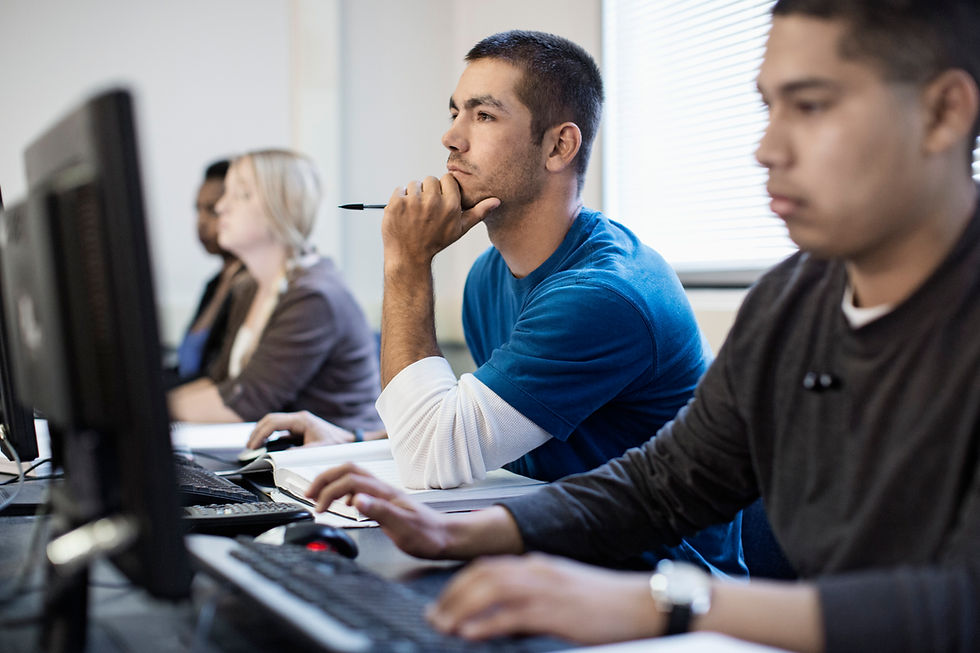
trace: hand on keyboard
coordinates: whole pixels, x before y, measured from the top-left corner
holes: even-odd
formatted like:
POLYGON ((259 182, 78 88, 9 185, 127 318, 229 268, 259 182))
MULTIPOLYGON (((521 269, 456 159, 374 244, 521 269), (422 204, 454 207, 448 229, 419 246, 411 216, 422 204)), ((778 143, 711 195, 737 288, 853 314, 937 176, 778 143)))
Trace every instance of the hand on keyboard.
POLYGON ((585 645, 661 636, 666 628, 666 615, 657 610, 650 592, 650 573, 613 571, 554 556, 537 553, 528 555, 484 558, 469 565, 454 576, 428 614, 433 624, 443 633, 479 639, 529 633, 560 636, 585 645))
POLYGON ((425 653, 432 651, 477 653, 486 652, 567 649, 567 642, 502 639, 476 642, 442 634, 433 629, 423 616, 430 599, 403 584, 377 576, 353 561, 334 553, 312 551, 296 545, 276 546, 238 540, 192 536, 188 540, 189 549, 203 568, 235 585, 243 592, 324 648, 334 651, 363 651, 425 653))

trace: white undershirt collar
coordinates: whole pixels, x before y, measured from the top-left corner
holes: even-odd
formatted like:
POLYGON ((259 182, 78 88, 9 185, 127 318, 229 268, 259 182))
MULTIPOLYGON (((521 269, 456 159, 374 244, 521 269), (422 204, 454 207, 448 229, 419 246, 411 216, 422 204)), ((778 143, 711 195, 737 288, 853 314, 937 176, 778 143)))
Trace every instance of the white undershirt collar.
POLYGON ((854 305, 854 296, 853 289, 849 281, 845 287, 841 308, 850 326, 856 329, 867 325, 892 311, 895 304, 884 304, 872 307, 858 307, 854 305))

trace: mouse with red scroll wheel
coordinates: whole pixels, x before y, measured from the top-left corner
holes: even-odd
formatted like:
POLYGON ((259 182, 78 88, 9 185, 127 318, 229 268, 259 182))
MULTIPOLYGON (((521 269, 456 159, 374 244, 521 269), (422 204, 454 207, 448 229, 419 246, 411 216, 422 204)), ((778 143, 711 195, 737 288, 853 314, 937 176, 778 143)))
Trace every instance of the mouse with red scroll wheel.
POLYGON ((358 553, 357 545, 353 540, 344 530, 327 525, 311 522, 297 523, 286 524, 284 527, 282 543, 300 545, 312 550, 319 550, 332 551, 349 558, 355 558, 358 553))

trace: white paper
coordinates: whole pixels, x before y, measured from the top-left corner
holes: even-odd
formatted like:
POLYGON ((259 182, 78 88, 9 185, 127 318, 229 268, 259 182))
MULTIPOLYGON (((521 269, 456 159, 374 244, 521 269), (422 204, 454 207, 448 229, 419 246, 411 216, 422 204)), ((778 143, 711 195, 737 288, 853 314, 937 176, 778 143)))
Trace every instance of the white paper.
MULTIPOLYGON (((738 653, 779 653, 784 650, 743 641, 716 633, 699 632, 661 638, 638 640, 614 644, 573 649, 575 653, 738 653)), ((571 649, 565 653, 572 653, 571 649)))
POLYGON ((254 422, 230 423, 207 423, 173 422, 171 426, 171 437, 174 448, 188 450, 196 452, 201 451, 212 453, 237 454, 245 448, 249 438, 256 425, 254 422))

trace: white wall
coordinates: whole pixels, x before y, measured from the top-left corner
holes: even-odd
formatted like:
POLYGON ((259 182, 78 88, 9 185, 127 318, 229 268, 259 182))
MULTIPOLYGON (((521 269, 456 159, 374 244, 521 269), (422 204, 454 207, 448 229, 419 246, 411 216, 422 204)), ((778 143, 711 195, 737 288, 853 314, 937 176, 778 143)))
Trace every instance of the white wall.
POLYGON ((4 0, 0 5, 0 179, 7 202, 23 195, 25 188, 21 155, 25 146, 66 111, 99 89, 121 84, 135 91, 145 193, 157 292, 165 338, 174 340, 198 295, 202 280, 218 266, 216 260, 203 252, 196 239, 196 215, 192 209, 203 168, 213 158, 251 148, 290 145, 289 80, 289 15, 287 3, 258 0, 170 0, 164 3, 117 0, 44 0, 4 0))
MULTIPOLYGON (((481 38, 506 29, 535 29, 558 33, 578 43, 600 59, 600 0, 498 0, 488 4, 459 0, 363 0, 343 2, 333 17, 325 16, 316 0, 298 4, 299 22, 308 27, 320 21, 318 31, 339 33, 340 123, 342 127, 339 156, 342 163, 331 205, 348 202, 385 203, 395 187, 430 174, 440 176, 445 170, 446 152, 439 140, 449 124, 448 100, 464 67, 463 55, 481 38), (339 30, 325 24, 331 18, 339 23, 339 30)), ((382 254, 379 231, 380 213, 336 212, 342 240, 339 253, 348 279, 375 325, 379 324, 382 287, 382 254)), ((460 312, 464 275, 475 257, 489 245, 484 228, 478 226, 462 240, 436 258, 435 267, 437 325, 442 340, 462 340, 460 312)), ((587 204, 600 205, 601 166, 595 161, 584 194, 587 204)), ((308 107, 305 114, 322 113, 308 107)))
MULTIPOLYGON (((170 0, 161 3, 126 0, 2 0, 0 7, 0 179, 8 203, 25 192, 21 154, 25 146, 55 119, 98 88, 123 83, 136 91, 145 188, 163 336, 174 343, 188 319, 202 282, 217 266, 197 245, 192 204, 203 166, 216 156, 267 146, 291 146, 309 153, 320 165, 327 187, 327 200, 314 236, 321 251, 336 258, 374 325, 379 324, 382 278, 378 212, 340 214, 335 205, 347 201, 385 202, 395 186, 426 175, 443 173, 446 155, 439 138, 448 125, 448 99, 464 66, 463 55, 479 38, 509 28, 550 30, 578 42, 598 59, 600 54, 600 0, 497 0, 491 4, 460 0, 170 0)), ((488 245, 484 231, 480 227, 436 260, 436 281, 440 338, 460 338, 459 310, 464 274, 473 258, 488 245)), ((584 192, 586 203, 601 208, 598 145, 584 192)))

